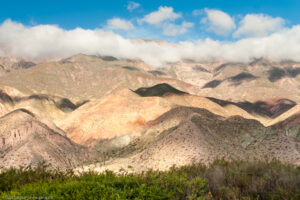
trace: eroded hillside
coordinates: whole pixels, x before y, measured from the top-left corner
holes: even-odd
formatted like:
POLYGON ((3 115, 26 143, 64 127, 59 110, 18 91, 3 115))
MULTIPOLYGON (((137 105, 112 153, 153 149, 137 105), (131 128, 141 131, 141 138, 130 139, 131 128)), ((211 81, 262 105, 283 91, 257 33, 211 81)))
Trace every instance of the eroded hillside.
POLYGON ((122 60, 109 56, 90 56, 79 54, 66 59, 30 64, 30 61, 1 59, 3 71, 0 82, 1 163, 2 167, 35 165, 39 162, 44 161, 56 167, 66 168, 91 169, 98 171, 109 169, 117 171, 123 169, 130 171, 141 171, 149 168, 164 170, 174 165, 186 165, 194 162, 211 163, 215 158, 236 159, 254 159, 277 158, 284 162, 299 164, 299 132, 300 128, 299 117, 299 107, 300 97, 298 91, 300 84, 299 63, 291 62, 276 63, 263 59, 256 60, 251 63, 228 63, 220 62, 200 63, 189 60, 173 63, 168 63, 162 68, 154 68, 139 60, 122 60))

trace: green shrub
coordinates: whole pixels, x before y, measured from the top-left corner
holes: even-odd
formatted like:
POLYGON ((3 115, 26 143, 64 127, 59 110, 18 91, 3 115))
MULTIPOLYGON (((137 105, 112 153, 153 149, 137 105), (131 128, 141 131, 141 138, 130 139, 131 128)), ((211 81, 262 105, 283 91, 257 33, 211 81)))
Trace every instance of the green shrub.
POLYGON ((173 167, 168 171, 164 172, 154 171, 149 171, 139 174, 117 174, 107 171, 101 174, 96 174, 91 172, 76 176, 70 171, 66 172, 61 172, 58 170, 49 170, 47 166, 42 164, 36 168, 10 169, 0 174, 0 197, 4 199, 8 197, 40 197, 58 199, 296 199, 300 199, 300 168, 289 164, 284 164, 276 160, 268 161, 257 161, 256 162, 215 160, 209 167, 201 164, 195 164, 178 168, 173 167))

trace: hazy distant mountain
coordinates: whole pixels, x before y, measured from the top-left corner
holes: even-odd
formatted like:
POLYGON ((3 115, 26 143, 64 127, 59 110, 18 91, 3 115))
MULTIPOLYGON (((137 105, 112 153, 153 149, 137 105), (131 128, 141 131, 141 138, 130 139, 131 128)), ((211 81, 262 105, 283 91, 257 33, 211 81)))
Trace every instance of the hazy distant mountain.
POLYGON ((160 83, 168 83, 184 91, 192 92, 196 92, 196 88, 191 85, 179 80, 166 76, 161 76, 153 75, 150 71, 154 69, 142 62, 133 60, 119 60, 106 57, 87 56, 82 54, 80 54, 57 62, 52 62, 42 63, 28 69, 14 71, 2 77, 0 81, 0 88, 4 86, 9 86, 17 89, 23 92, 30 94, 40 93, 41 94, 50 94, 67 98, 74 102, 88 100, 104 96, 116 90, 123 88, 135 89, 160 83))
POLYGON ((0 71, 2 74, 8 72, 20 69, 26 69, 31 67, 37 64, 34 63, 34 62, 20 58, 4 57, 0 57, 0 71))
POLYGON ((171 64, 168 68, 168 73, 174 77, 194 85, 201 87, 197 94, 204 96, 209 96, 224 100, 243 101, 248 101, 252 102, 277 98, 281 99, 284 98, 290 99, 297 102, 300 102, 300 93, 294 92, 300 88, 300 63, 288 61, 282 62, 272 62, 265 59, 258 59, 250 63, 224 63, 220 62, 206 63, 202 63, 187 61, 171 64))

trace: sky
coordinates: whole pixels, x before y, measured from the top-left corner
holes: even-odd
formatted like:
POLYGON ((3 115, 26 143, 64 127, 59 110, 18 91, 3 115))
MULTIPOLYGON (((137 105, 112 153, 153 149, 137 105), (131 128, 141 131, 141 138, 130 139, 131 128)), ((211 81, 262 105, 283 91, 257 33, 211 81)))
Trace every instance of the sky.
POLYGON ((192 0, 137 0, 131 1, 111 0, 107 1, 93 0, 78 1, 74 0, 14 0, 6 1, 2 0, 0 10, 0 56, 8 55, 32 58, 51 57, 62 57, 77 53, 98 54, 109 54, 122 58, 139 58, 153 65, 161 65, 165 62, 176 61, 185 58, 199 60, 211 60, 242 61, 246 62, 257 57, 264 57, 275 60, 287 59, 300 61, 300 13, 300 0, 192 0), (153 40, 163 40, 173 44, 163 46, 153 42, 137 43, 128 39, 141 38, 153 40))

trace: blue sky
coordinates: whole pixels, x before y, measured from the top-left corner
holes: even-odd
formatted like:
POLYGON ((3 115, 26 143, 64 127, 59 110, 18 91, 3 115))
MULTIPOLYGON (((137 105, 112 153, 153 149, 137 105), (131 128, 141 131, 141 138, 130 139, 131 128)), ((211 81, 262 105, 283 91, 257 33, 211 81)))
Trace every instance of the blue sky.
POLYGON ((1 2, 0 13, 0 23, 8 18, 26 25, 47 24, 56 24, 65 29, 72 29, 79 27, 86 29, 92 29, 99 28, 110 29, 106 26, 108 20, 115 17, 130 21, 135 26, 134 30, 125 30, 114 29, 113 31, 118 33, 126 37, 140 37, 152 39, 161 39, 173 41, 184 40, 188 40, 208 37, 221 40, 232 39, 231 35, 221 36, 211 31, 207 31, 200 20, 205 17, 204 14, 196 16, 192 15, 194 10, 202 10, 206 8, 220 10, 228 14, 234 19, 237 25, 240 19, 247 14, 263 14, 274 17, 280 17, 285 20, 285 26, 291 26, 296 24, 300 24, 300 1, 298 0, 200 0, 147 0, 149 1, 135 0, 140 6, 130 12, 127 8, 129 1, 113 0, 106 1, 94 0, 78 1, 74 0, 10 0, 1 2), (150 26, 146 23, 138 25, 137 20, 148 14, 157 10, 161 6, 165 6, 172 7, 175 13, 179 13, 183 16, 171 23, 180 25, 184 21, 190 22, 194 24, 190 29, 183 34, 178 34, 174 36, 164 35, 161 29, 156 26, 150 26))
POLYGON ((213 61, 248 62, 254 59, 263 57, 274 61, 289 60, 300 61, 300 0, 147 0, 136 0, 130 1, 110 0, 106 1, 94 0, 77 1, 73 0, 2 0, 0 10, 0 56, 12 56, 32 59, 49 58, 63 58, 79 53, 83 53, 91 55, 110 55, 120 58, 140 59, 152 65, 161 66, 167 62, 174 62, 184 59, 193 59, 199 61, 213 61), (153 40, 164 40, 173 44, 169 45, 141 40, 130 40, 133 38, 141 38, 153 40))

